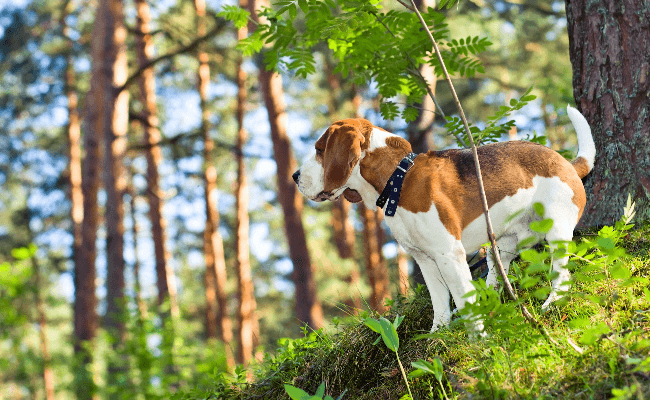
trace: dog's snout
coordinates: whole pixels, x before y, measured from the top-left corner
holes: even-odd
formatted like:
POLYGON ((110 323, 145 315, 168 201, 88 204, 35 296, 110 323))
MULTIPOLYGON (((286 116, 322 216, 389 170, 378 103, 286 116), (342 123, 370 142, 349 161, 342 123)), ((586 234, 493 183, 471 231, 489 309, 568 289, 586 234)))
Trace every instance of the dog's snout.
POLYGON ((293 179, 296 184, 298 184, 300 175, 300 170, 297 170, 292 176, 293 179))

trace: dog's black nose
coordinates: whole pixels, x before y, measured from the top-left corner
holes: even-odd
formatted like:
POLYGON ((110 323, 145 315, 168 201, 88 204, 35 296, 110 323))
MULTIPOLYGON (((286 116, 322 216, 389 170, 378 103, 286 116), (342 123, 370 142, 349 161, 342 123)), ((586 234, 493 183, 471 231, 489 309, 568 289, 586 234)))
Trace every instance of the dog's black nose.
POLYGON ((298 184, 300 175, 300 170, 297 170, 292 176, 293 179, 296 184, 298 184))

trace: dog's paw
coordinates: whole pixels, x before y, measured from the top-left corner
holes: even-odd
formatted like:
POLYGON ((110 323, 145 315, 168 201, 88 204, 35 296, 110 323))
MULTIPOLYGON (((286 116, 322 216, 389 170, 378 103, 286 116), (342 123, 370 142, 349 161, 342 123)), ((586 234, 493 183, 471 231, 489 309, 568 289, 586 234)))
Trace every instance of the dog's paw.
POLYGON ((563 296, 553 291, 549 296, 542 306, 542 312, 545 313, 549 310, 551 305, 556 301, 562 298, 563 296))

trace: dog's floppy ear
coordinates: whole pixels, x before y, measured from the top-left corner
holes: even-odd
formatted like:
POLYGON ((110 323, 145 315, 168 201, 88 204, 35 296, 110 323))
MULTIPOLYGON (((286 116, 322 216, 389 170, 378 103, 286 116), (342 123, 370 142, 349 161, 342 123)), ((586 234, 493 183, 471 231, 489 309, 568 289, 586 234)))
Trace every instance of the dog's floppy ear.
POLYGON ((350 176, 352 170, 358 161, 361 155, 361 147, 365 140, 364 136, 355 125, 348 124, 333 124, 328 131, 317 143, 316 148, 320 145, 322 145, 321 140, 326 140, 323 156, 324 180, 324 191, 329 192, 333 191, 344 185, 350 176))

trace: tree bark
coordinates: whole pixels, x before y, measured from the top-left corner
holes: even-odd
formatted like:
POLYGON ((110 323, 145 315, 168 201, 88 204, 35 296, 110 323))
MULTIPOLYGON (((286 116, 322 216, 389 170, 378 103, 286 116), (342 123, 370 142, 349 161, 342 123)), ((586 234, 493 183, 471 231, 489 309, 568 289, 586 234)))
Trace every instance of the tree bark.
MULTIPOLYGON (((345 259, 354 259, 354 251, 355 235, 354 228, 350 219, 351 203, 343 198, 341 198, 334 203, 332 210, 332 224, 334 232, 334 237, 340 258, 345 259)), ((362 304, 358 289, 360 274, 356 262, 351 263, 350 275, 345 279, 350 289, 349 293, 350 295, 345 301, 345 303, 353 314, 357 310, 361 309, 362 304)))
MULTIPOLYGON (((126 136, 128 125, 128 90, 119 90, 127 79, 126 28, 124 24, 123 0, 100 0, 95 25, 98 29, 102 43, 100 58, 92 61, 100 65, 102 75, 100 92, 102 112, 101 117, 101 130, 103 134, 105 150, 104 155, 104 184, 107 198, 105 216, 106 221, 107 293, 106 327, 115 340, 112 348, 117 351, 122 344, 125 333, 123 313, 125 307, 124 294, 124 270, 125 266, 124 255, 124 197, 126 186, 126 176, 123 162, 127 143, 126 136)), ((115 360, 108 365, 108 380, 110 385, 117 385, 124 368, 122 360, 115 360)))
MULTIPOLYGON (((226 281, 226 269, 222 239, 218 231, 219 225, 217 190, 217 173, 212 156, 214 145, 209 133, 210 128, 209 113, 207 106, 207 93, 210 77, 209 58, 206 52, 199 50, 198 56, 199 64, 199 69, 197 77, 197 86, 199 91, 201 112, 201 128, 204 146, 204 172, 206 211, 206 224, 204 232, 204 251, 206 263, 205 279, 206 301, 206 337, 211 338, 220 338, 224 343, 229 364, 234 365, 234 361, 229 345, 232 341, 232 322, 227 314, 226 281)), ((204 35, 206 30, 205 25, 206 5, 204 0, 195 0, 195 4, 197 31, 199 36, 204 35)))
POLYGON ((164 205, 163 194, 160 188, 158 168, 162 159, 161 149, 159 145, 160 135, 158 123, 155 87, 155 77, 153 67, 143 68, 153 58, 154 48, 151 34, 149 6, 145 0, 136 0, 137 17, 136 22, 137 31, 136 40, 136 47, 139 66, 144 69, 139 80, 140 100, 143 106, 144 129, 146 149, 145 153, 147 161, 147 196, 149 204, 149 215, 154 246, 158 296, 158 302, 160 306, 169 302, 169 307, 173 319, 177 319, 179 315, 176 286, 173 272, 168 263, 169 255, 166 248, 166 225, 162 212, 164 205))
MULTIPOLYGON (((278 196, 283 210, 285 230, 288 241, 290 257, 293 264, 292 279, 294 283, 296 292, 295 307, 297 318, 312 329, 319 329, 323 324, 323 316, 322 307, 317 297, 311 261, 307 246, 304 228, 301 217, 302 213, 303 199, 291 177, 297 166, 292 151, 290 140, 287 134, 287 117, 281 76, 275 72, 266 70, 262 63, 259 63, 260 79, 263 95, 269 119, 274 156, 277 164, 278 190, 278 196)), ((268 6, 268 0, 252 0, 248 3, 253 21, 260 20, 255 10, 260 6, 268 6)))
POLYGON ((306 324, 311 328, 318 329, 323 325, 323 316, 321 304, 317 298, 315 282, 303 224, 301 220, 303 200, 291 177, 297 166, 292 154, 291 143, 286 131, 286 124, 287 116, 283 97, 282 80, 281 76, 274 72, 266 70, 260 65, 260 79, 270 123, 274 154, 277 165, 278 187, 278 195, 283 211, 290 255, 293 265, 292 279, 294 283, 296 292, 296 314, 299 320, 306 324))
MULTIPOLYGON (((84 123, 84 147, 85 153, 82 164, 81 181, 83 212, 83 219, 81 223, 81 235, 82 241, 74 258, 74 282, 75 290, 74 313, 74 351, 77 364, 75 379, 75 393, 78 400, 94 399, 96 387, 91 371, 92 361, 91 343, 96 335, 98 320, 97 314, 96 281, 96 244, 99 213, 97 196, 100 182, 100 160, 102 156, 101 141, 101 123, 103 112, 100 102, 103 83, 102 65, 101 64, 103 37, 103 29, 99 23, 94 25, 91 42, 91 60, 92 58, 90 89, 86 96, 84 123)), ((98 10, 96 16, 101 17, 102 13, 98 10)), ((67 71, 72 71, 70 64, 67 71)))
MULTIPOLYGON (((249 253, 249 227, 248 204, 248 190, 247 177, 243 149, 247 139, 247 133, 244 128, 245 105, 247 96, 246 83, 246 74, 242 67, 243 58, 240 56, 237 61, 237 73, 236 80, 238 89, 236 114, 238 130, 236 159, 238 168, 236 191, 236 223, 235 230, 236 266, 238 285, 238 295, 239 299, 238 316, 239 331, 238 340, 238 362, 246 365, 253 359, 254 350, 258 343, 259 329, 256 311, 256 302, 252 277, 249 253)), ((240 41, 248 36, 247 26, 237 30, 237 37, 240 41)), ((247 0, 240 0, 239 4, 243 9, 247 9, 247 0)))
POLYGON ((359 208, 364 228, 363 234, 364 238, 364 252, 366 269, 371 290, 371 295, 369 303, 372 309, 381 314, 387 310, 385 306, 385 301, 389 296, 389 283, 388 276, 381 252, 381 244, 378 233, 378 220, 376 212, 365 207, 362 203, 359 208))
POLYGON ((628 193, 636 203, 637 219, 650 219, 650 109, 650 58, 647 50, 650 46, 650 10, 646 3, 633 0, 604 0, 598 1, 566 0, 571 64, 573 69, 573 93, 578 107, 590 124, 596 148, 596 159, 594 168, 584 181, 588 204, 577 228, 610 225, 621 217, 628 193))

